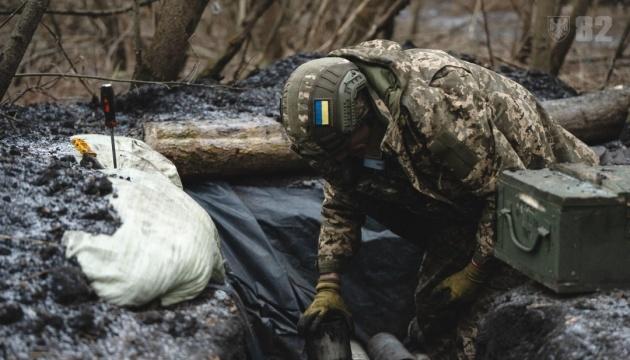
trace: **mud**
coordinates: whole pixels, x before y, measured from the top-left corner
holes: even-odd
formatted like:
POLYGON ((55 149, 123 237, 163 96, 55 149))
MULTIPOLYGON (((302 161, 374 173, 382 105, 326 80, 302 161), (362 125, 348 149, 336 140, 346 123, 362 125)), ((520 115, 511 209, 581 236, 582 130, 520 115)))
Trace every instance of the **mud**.
MULTIPOLYGON (((95 103, 39 104, 27 107, 7 106, 0 108, 0 245, 0 358, 91 358, 98 357, 121 358, 204 358, 245 359, 244 326, 232 297, 223 291, 209 287, 196 300, 165 309, 153 305, 140 309, 127 309, 111 306, 97 299, 75 261, 64 259, 60 238, 67 228, 98 233, 113 233, 121 221, 106 199, 112 191, 111 183, 97 172, 80 167, 71 158, 68 137, 80 133, 104 133, 102 114, 95 103)), ((231 87, 218 86, 208 81, 201 81, 212 88, 147 86, 134 89, 117 98, 118 112, 116 134, 142 138, 143 122, 201 118, 213 119, 261 114, 278 118, 281 87, 294 68, 306 61, 321 56, 316 54, 301 54, 280 61, 231 87)), ((521 70, 503 69, 543 99, 565 97, 575 93, 563 85, 521 70)))
MULTIPOLYGON (((66 260, 60 240, 65 230, 79 230, 95 233, 111 234, 119 227, 120 219, 105 196, 113 192, 111 182, 102 173, 80 167, 70 153, 71 149, 67 138, 46 133, 50 128, 34 121, 29 126, 40 135, 11 136, 0 140, 0 300, 0 359, 23 359, 35 357, 56 358, 87 358, 104 357, 119 358, 141 356, 149 358, 210 357, 217 356, 223 359, 244 359, 243 324, 232 299, 225 292, 208 289, 196 300, 170 309, 123 309, 98 301, 75 260, 66 260)), ((49 122, 58 123, 63 121, 53 117, 49 122)))
POLYGON ((477 347, 477 359, 625 359, 630 358, 630 291, 614 291, 571 297, 561 297, 533 284, 528 284, 512 290, 497 298, 480 326, 477 347))

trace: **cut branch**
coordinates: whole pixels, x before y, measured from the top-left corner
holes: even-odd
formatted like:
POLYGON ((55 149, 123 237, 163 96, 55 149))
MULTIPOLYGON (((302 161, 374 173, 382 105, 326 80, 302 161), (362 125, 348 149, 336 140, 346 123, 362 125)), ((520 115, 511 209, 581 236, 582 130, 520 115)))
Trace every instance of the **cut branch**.
POLYGON ((25 5, 21 15, 14 29, 5 45, 0 53, 0 100, 4 96, 21 61, 34 33, 44 14, 44 12, 48 5, 48 0, 28 0, 25 5))
POLYGON ((163 154, 175 164, 180 175, 184 178, 230 176, 243 174, 287 172, 306 169, 308 165, 289 149, 289 141, 280 124, 272 119, 264 117, 254 117, 246 121, 236 119, 190 121, 156 122, 144 124, 145 142, 157 151, 163 154))

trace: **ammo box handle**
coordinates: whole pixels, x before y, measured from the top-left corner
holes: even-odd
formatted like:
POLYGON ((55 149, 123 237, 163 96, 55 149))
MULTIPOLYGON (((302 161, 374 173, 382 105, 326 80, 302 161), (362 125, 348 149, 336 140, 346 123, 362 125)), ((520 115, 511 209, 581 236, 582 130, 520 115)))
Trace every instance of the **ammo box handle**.
POLYGON ((515 246, 525 252, 532 252, 537 246, 540 241, 549 235, 550 231, 541 226, 537 228, 535 232, 530 232, 529 241, 530 245, 529 246, 522 243, 517 237, 512 218, 511 211, 508 209, 504 208, 499 211, 500 215, 505 216, 507 221, 507 224, 509 229, 510 237, 515 246))

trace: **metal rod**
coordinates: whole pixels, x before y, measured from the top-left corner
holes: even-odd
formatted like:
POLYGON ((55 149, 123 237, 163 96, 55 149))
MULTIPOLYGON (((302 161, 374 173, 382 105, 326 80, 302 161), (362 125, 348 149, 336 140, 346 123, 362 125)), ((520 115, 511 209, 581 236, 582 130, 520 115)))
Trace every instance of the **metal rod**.
POLYGON ((115 148, 114 129, 112 126, 111 131, 111 143, 112 147, 113 163, 114 168, 117 168, 116 153, 115 148))

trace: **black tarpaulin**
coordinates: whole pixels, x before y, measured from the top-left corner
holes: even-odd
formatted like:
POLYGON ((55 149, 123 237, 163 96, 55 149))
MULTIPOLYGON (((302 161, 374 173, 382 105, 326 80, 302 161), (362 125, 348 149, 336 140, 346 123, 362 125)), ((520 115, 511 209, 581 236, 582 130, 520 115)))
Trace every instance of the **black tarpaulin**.
MULTIPOLYGON (((228 281, 237 291, 246 307, 260 345, 268 358, 303 359, 303 341, 297 333, 295 325, 301 312, 307 307, 313 296, 317 272, 315 268, 321 205, 323 195, 321 182, 314 180, 296 182, 290 185, 270 185, 256 186, 232 185, 226 182, 207 182, 187 186, 187 192, 206 209, 216 224, 222 241, 222 250, 228 271, 228 281)), ((368 220, 362 231, 362 246, 342 280, 342 291, 355 320, 357 336, 366 337, 382 330, 404 336, 407 324, 413 313, 413 293, 416 283, 416 275, 422 251, 413 244, 402 239, 373 221, 368 220)))

